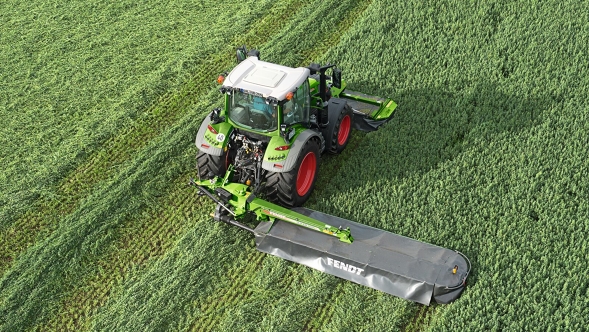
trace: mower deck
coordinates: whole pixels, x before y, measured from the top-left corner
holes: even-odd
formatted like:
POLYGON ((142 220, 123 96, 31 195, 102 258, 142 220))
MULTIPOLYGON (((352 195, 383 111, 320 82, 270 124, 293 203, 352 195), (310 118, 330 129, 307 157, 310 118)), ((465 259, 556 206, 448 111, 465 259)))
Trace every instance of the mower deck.
POLYGON ((328 237, 321 233, 279 220, 273 222, 261 222, 255 230, 257 250, 277 256, 396 296, 423 304, 429 305, 432 298, 439 303, 448 303, 456 299, 463 291, 470 268, 470 264, 464 255, 454 251, 422 242, 340 218, 304 208, 296 208, 292 211, 335 226, 349 227, 354 237, 354 242, 350 244, 344 243, 333 237, 328 237))
POLYGON ((343 93, 340 94, 340 97, 345 99, 347 103, 353 110, 353 123, 355 129, 365 131, 373 131, 383 124, 390 120, 397 105, 390 99, 370 95, 346 89, 343 93))

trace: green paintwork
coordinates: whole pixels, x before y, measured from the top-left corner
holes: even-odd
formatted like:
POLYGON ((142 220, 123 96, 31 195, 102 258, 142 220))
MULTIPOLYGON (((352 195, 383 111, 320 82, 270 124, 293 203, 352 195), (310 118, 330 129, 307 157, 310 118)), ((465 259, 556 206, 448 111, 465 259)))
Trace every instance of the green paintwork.
POLYGON ((380 107, 369 114, 369 117, 374 120, 383 120, 389 118, 396 109, 397 105, 392 99, 386 98, 385 99, 376 97, 370 98, 370 96, 364 95, 364 96, 346 93, 344 92, 340 94, 341 98, 353 100, 372 105, 380 107))
POLYGON ((241 219, 248 213, 254 213, 259 221, 268 221, 273 222, 277 219, 291 223, 336 237, 342 242, 349 243, 353 243, 353 238, 349 229, 340 229, 320 221, 292 211, 259 198, 255 198, 248 203, 247 200, 251 193, 251 189, 248 185, 228 182, 233 175, 233 165, 230 165, 224 178, 216 177, 210 180, 196 181, 195 183, 205 188, 215 196, 215 189, 222 188, 231 193, 231 198, 228 203, 231 206, 236 219, 241 219))
POLYGON ((290 150, 278 151, 275 149, 282 146, 291 146, 294 141, 293 139, 290 143, 291 144, 287 144, 283 138, 279 136, 275 136, 271 138, 271 139, 266 149, 264 156, 264 161, 281 161, 286 159, 290 150))
MULTIPOLYGON (((309 78, 310 92, 311 95, 318 98, 319 96, 319 81, 313 78, 309 78)), ((342 91, 344 91, 347 85, 345 81, 345 80, 342 79, 341 84, 341 88, 339 89, 335 87, 331 87, 330 92, 331 90, 332 97, 334 97, 339 98, 342 91)), ((329 80, 326 81, 328 85, 332 82, 329 80)))
MULTIPOLYGON (((331 87, 330 89, 332 97, 339 98, 350 99, 376 106, 380 107, 379 108, 367 115, 374 120, 383 120, 389 118, 395 110, 397 106, 395 102, 387 98, 385 99, 376 97, 370 98, 370 96, 362 96, 351 94, 345 92, 347 85, 346 80, 341 80, 341 88, 331 87)), ((310 92, 314 100, 314 105, 318 100, 320 103, 319 92, 319 81, 309 77, 310 88, 310 92)), ((328 79, 327 84, 332 83, 328 79)))
MULTIPOLYGON (((217 188, 221 188, 232 194, 227 204, 236 219, 241 219, 248 213, 255 214, 258 221, 273 222, 278 219, 333 236, 346 243, 353 243, 353 238, 349 229, 340 229, 304 215, 294 212, 275 204, 266 201, 257 197, 247 201, 252 193, 252 188, 246 184, 232 183, 228 180, 233 178, 234 166, 230 164, 224 178, 216 177, 211 180, 199 181, 195 183, 204 188, 214 195, 217 188)), ((355 101, 357 105, 363 103, 373 106, 367 108, 367 116, 374 120, 381 120, 389 118, 397 106, 392 100, 360 94, 349 93, 345 91, 347 84, 343 79, 340 88, 330 87, 331 96, 337 98, 344 98, 355 101)), ((270 132, 254 131, 258 134, 270 137, 264 156, 264 162, 279 162, 286 159, 293 143, 298 135, 308 129, 302 124, 294 124, 286 130, 294 129, 296 133, 288 140, 282 137, 279 129, 270 132), (288 145, 288 149, 280 151, 275 148, 288 145)), ((226 121, 215 124, 209 124, 219 133, 215 134, 209 130, 206 131, 204 141, 218 148, 226 148, 231 131, 235 128, 245 131, 253 131, 249 128, 245 128, 235 123, 227 116, 230 100, 229 95, 225 94, 224 99, 224 107, 220 115, 224 117, 226 121)), ((320 82, 313 78, 309 77, 309 89, 311 99, 310 108, 318 108, 323 104, 319 91, 320 82)), ((282 102, 279 102, 277 111, 278 119, 278 129, 283 121, 282 102)), ((327 86, 332 83, 328 79, 327 86)))
POLYGON ((229 139, 229 135, 233 128, 232 124, 225 122, 214 124, 210 123, 209 125, 215 129, 219 133, 215 134, 209 130, 207 130, 204 136, 204 141, 213 146, 219 148, 224 148, 228 143, 229 139), (218 139, 222 137, 222 141, 218 139))
POLYGON ((331 90, 332 96, 332 97, 339 98, 342 91, 344 91, 347 85, 344 79, 343 81, 342 79, 341 84, 341 88, 331 87, 330 92, 331 90))

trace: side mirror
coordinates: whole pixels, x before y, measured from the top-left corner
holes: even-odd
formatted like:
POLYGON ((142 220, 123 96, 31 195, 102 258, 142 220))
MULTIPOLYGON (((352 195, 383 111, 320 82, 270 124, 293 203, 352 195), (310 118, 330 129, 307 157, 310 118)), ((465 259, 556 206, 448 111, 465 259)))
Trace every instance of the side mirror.
POLYGON ((254 56, 258 58, 259 61, 260 59, 260 51, 255 49, 250 50, 247 54, 249 56, 254 56))
POLYGON ((288 127, 288 130, 286 124, 281 124, 280 127, 280 136, 283 137, 284 140, 286 144, 290 144, 291 139, 293 138, 296 132, 296 130, 292 127, 288 127))
POLYGON ((341 89, 341 70, 337 68, 334 67, 332 70, 332 83, 333 87, 338 88, 336 89, 341 89))
POLYGON ((218 108, 213 109, 212 113, 210 115, 210 120, 215 124, 223 121, 225 120, 220 117, 221 109, 217 107, 218 108))
POLYGON ((244 46, 237 48, 236 53, 237 62, 238 64, 244 60, 246 59, 247 50, 245 46, 244 44, 244 46))

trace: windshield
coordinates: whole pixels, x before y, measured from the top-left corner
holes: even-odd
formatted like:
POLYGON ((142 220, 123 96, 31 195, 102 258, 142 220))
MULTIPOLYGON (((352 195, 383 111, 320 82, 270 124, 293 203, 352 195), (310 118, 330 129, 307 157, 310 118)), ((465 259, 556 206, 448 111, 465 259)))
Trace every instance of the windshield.
POLYGON ((265 131, 272 131, 277 129, 276 107, 266 104, 265 100, 263 97, 251 95, 246 93, 234 90, 230 96, 229 117, 232 121, 239 125, 256 130, 265 131))

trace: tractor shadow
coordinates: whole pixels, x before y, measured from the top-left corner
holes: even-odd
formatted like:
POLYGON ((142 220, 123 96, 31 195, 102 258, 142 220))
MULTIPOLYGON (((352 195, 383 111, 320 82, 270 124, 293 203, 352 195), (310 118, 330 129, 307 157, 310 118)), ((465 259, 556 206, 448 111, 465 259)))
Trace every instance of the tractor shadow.
MULTIPOLYGON (((479 84, 464 91, 454 92, 438 87, 402 92, 395 95, 379 89, 368 82, 360 82, 355 86, 364 87, 364 92, 381 96, 389 96, 399 105, 392 120, 374 132, 368 133, 354 131, 347 147, 341 155, 323 155, 314 193, 306 205, 312 208, 320 208, 322 200, 343 193, 354 193, 356 188, 361 187, 368 183, 379 184, 383 183, 400 182, 403 178, 426 173, 453 159, 466 150, 496 141, 500 135, 514 135, 541 123, 541 112, 557 101, 550 97, 524 98, 505 94, 492 84, 479 84)), ((335 211, 323 211, 346 217, 346 208, 330 207, 335 211)))
POLYGON ((359 184, 354 181, 333 181, 340 166, 352 162, 358 173, 363 175, 365 181, 376 182, 381 179, 401 178, 418 173, 424 173, 455 157, 476 142, 490 142, 502 134, 512 135, 541 123, 540 115, 543 109, 555 101, 549 98, 523 99, 517 96, 508 96, 490 84, 480 84, 466 93, 449 92, 441 88, 431 88, 402 92, 396 95, 380 91, 366 82, 361 82, 356 86, 365 86, 368 93, 379 95, 390 95, 399 106, 395 112, 393 119, 373 133, 365 133, 355 131, 345 151, 339 156, 323 155, 318 184, 316 188, 319 193, 323 186, 335 182, 341 190, 352 189, 359 184))

